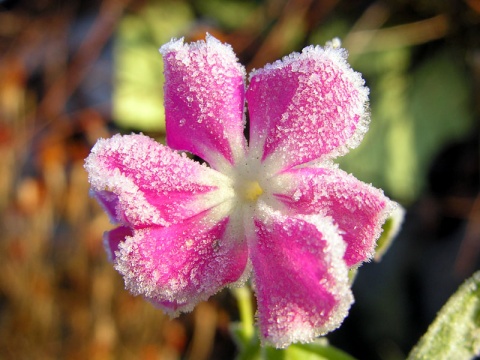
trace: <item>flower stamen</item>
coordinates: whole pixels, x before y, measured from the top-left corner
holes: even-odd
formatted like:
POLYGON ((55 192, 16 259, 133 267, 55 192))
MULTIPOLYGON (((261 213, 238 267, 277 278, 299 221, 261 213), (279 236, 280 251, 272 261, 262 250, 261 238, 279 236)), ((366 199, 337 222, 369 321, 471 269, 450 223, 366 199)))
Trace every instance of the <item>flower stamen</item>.
POLYGON ((258 181, 250 181, 246 182, 243 188, 243 197, 247 200, 253 202, 257 200, 259 196, 263 194, 263 190, 260 185, 258 181))

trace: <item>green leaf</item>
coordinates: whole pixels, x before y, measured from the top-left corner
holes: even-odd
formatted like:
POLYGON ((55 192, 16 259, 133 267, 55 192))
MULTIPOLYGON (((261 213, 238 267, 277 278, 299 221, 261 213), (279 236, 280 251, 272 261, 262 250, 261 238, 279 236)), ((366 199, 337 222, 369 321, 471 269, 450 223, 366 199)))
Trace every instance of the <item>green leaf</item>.
POLYGON ((232 323, 230 326, 230 332, 234 341, 238 347, 239 353, 236 358, 236 360, 260 360, 261 358, 260 352, 261 348, 260 345, 260 341, 257 333, 253 334, 253 336, 249 338, 246 337, 243 328, 243 324, 239 323, 232 323))
POLYGON ((470 359, 480 354, 480 271, 477 272, 461 286, 457 292, 452 296, 440 311, 434 321, 430 326, 425 334, 409 355, 408 360, 435 359, 435 360, 452 359, 460 360, 465 359, 470 359))
POLYGON ((321 338, 316 341, 308 344, 294 344, 285 349, 278 349, 270 347, 263 347, 261 350, 261 359, 264 360, 356 360, 346 353, 330 345, 329 344, 327 338, 321 338))
POLYGON ((356 267, 350 268, 348 273, 349 283, 351 285, 353 285, 354 282, 358 273, 358 266, 356 267))
POLYGON ((285 349, 278 349, 268 346, 262 346, 257 332, 251 339, 245 339, 242 333, 241 326, 238 322, 237 324, 231 324, 230 330, 234 340, 238 346, 239 350, 236 360, 355 360, 355 358, 329 344, 327 338, 318 338, 315 342, 307 344, 294 344, 285 349))
POLYGON ((295 344, 291 346, 285 350, 286 354, 285 360, 355 360, 353 357, 342 351, 328 344, 325 338, 325 341, 319 341, 314 343, 306 344, 295 344))

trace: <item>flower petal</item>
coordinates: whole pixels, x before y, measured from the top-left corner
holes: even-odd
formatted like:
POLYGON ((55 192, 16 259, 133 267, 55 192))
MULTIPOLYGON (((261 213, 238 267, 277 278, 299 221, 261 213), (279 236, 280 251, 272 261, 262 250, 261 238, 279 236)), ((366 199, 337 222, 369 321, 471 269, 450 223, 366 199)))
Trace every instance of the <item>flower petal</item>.
POLYGON ((176 316, 181 311, 191 311, 198 302, 206 299, 224 287, 235 282, 245 280, 244 272, 247 262, 248 252, 242 230, 239 232, 238 220, 227 215, 232 209, 224 204, 196 216, 184 222, 166 227, 152 227, 135 230, 133 236, 120 243, 115 267, 124 277, 126 288, 136 295, 143 295, 172 316, 176 316))
POLYGON ((206 161, 214 168, 218 170, 226 166, 233 165, 238 160, 244 157, 246 145, 243 133, 244 125, 244 99, 245 87, 244 83, 245 71, 243 66, 239 64, 231 46, 224 44, 208 34, 206 40, 190 44, 184 44, 182 39, 172 41, 161 47, 160 51, 163 55, 165 67, 165 101, 167 140, 168 145, 175 149, 188 151, 200 157, 206 161))
POLYGON ((348 270, 342 258, 346 246, 329 219, 322 219, 318 216, 306 217, 286 217, 265 207, 255 219, 255 236, 248 239, 253 269, 253 274, 258 306, 258 324, 263 342, 278 347, 285 347, 294 342, 307 342, 338 327, 346 316, 353 299, 348 283, 348 270))
POLYGON ((368 121, 367 105, 368 91, 360 74, 352 70, 346 61, 346 50, 329 47, 310 46, 304 49, 301 54, 295 53, 252 73, 249 87, 246 94, 250 118, 250 146, 253 152, 251 158, 260 158, 265 164, 269 173, 273 174, 284 169, 318 159, 330 159, 346 153, 349 148, 357 147, 367 129, 368 121))
POLYGON ((106 213, 112 223, 116 224, 122 222, 124 217, 123 214, 118 214, 117 211, 118 201, 118 197, 115 193, 108 191, 104 190, 98 191, 91 190, 90 195, 95 198, 100 205, 106 213))
POLYGON ((291 211, 298 214, 318 214, 331 217, 338 227, 347 246, 344 258, 348 266, 353 266, 372 258, 377 240, 382 232, 382 225, 395 207, 395 203, 389 200, 382 191, 360 181, 351 175, 337 168, 305 168, 291 169, 272 179, 271 190, 280 201, 291 211))
POLYGON ((119 244, 125 240, 127 236, 128 237, 133 235, 133 230, 129 227, 124 226, 120 226, 110 231, 106 231, 103 236, 103 244, 109 261, 114 262, 116 258, 116 253, 119 248, 119 244))
POLYGON ((185 156, 181 155, 143 135, 116 135, 109 139, 99 139, 86 160, 85 166, 89 174, 89 180, 94 194, 108 211, 113 220, 132 226, 158 225, 167 226, 195 215, 220 203, 233 196, 229 178, 212 169, 195 162, 185 156))

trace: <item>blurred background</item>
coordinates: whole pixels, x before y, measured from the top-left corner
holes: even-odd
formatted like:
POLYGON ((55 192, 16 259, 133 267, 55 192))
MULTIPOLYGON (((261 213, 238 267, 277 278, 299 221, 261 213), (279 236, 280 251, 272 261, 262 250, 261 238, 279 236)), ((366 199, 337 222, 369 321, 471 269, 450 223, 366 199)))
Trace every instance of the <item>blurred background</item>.
POLYGON ((171 38, 184 36, 188 41, 204 38, 206 31, 231 44, 248 71, 312 44, 322 44, 336 36, 348 50, 353 68, 363 73, 371 92, 372 123, 363 144, 339 161, 342 167, 364 181, 384 189, 388 195, 408 209, 402 232, 381 262, 363 265, 353 287, 356 301, 342 327, 327 337, 332 343, 360 359, 402 359, 421 336, 436 313, 461 282, 479 268, 480 236, 479 158, 480 64, 480 0, 390 0, 378 1, 356 0, 227 0, 127 1, 0 0, 0 359, 232 359, 237 352, 227 326, 239 317, 234 298, 225 290, 188 314, 171 321, 143 299, 131 296, 123 287, 123 281, 107 260, 102 247, 102 232, 112 227, 98 205, 88 196, 89 187, 83 163, 96 139, 118 133, 143 132, 163 142, 164 130, 162 61, 157 49, 171 38))

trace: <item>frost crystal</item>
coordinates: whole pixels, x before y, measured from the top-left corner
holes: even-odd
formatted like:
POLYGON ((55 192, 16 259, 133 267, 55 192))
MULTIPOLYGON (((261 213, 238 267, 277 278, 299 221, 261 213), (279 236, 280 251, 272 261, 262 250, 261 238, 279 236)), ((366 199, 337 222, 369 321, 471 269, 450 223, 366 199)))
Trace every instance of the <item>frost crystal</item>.
POLYGON ((348 270, 371 258, 383 224, 396 205, 375 188, 338 169, 332 160, 358 145, 368 127, 368 91, 360 74, 351 69, 337 39, 325 47, 311 46, 251 73, 247 90, 245 86, 245 69, 238 63, 232 48, 207 35, 207 40, 185 45, 183 40, 174 40, 160 48, 165 64, 165 105, 168 148, 143 135, 116 136, 98 141, 86 161, 92 193, 119 227, 105 234, 104 241, 108 255, 124 278, 126 286, 132 293, 143 296, 173 316, 192 309, 198 302, 206 299, 226 286, 240 286, 252 276, 258 302, 257 320, 263 343, 283 348, 294 342, 307 342, 338 327, 344 319, 353 300, 348 279, 348 270), (250 122, 249 146, 243 134, 245 102, 248 106, 250 122), (208 163, 209 167, 195 162, 174 150, 190 151, 208 163))

